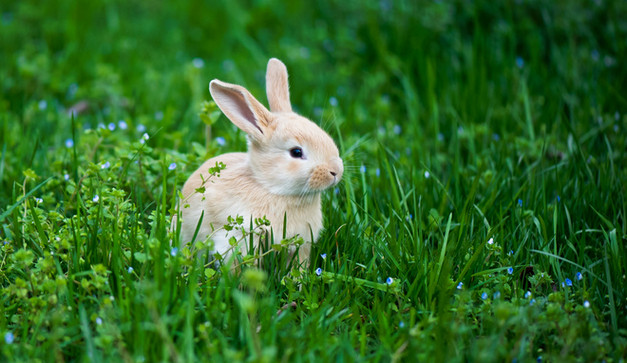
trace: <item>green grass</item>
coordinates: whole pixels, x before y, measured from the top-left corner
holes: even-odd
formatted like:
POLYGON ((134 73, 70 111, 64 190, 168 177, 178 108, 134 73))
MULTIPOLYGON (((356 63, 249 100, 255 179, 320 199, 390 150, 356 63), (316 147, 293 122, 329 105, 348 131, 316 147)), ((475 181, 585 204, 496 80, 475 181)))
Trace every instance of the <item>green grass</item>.
POLYGON ((627 149, 627 7, 623 1, 527 1, 487 2, 403 1, 284 3, 275 1, 211 2, 21 1, 2 4, 0 27, 0 142, 0 361, 397 361, 534 361, 619 361, 627 355, 626 213, 627 149), (298 112, 321 124, 337 142, 347 169, 341 185, 324 195, 325 231, 314 249, 309 270, 288 269, 286 252, 268 253, 262 262, 234 274, 214 266, 181 245, 169 229, 178 191, 188 176, 209 156, 245 149, 245 138, 226 119, 207 113, 208 81, 214 78, 243 85, 265 103, 263 76, 268 58, 282 58, 290 73, 292 101, 298 112), (211 139, 205 139, 205 119, 213 122, 211 139))

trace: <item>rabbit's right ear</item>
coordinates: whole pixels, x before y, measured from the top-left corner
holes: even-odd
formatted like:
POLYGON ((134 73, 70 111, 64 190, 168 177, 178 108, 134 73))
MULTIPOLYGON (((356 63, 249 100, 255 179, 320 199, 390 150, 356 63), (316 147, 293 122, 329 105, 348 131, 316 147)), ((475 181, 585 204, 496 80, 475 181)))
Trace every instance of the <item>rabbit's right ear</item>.
POLYGON ((271 58, 268 62, 266 76, 266 90, 271 112, 291 112, 292 110, 289 93, 288 78, 287 68, 281 61, 275 58, 271 58))
POLYGON ((264 132, 272 121, 273 117, 271 113, 244 88, 240 86, 227 83, 215 79, 210 82, 210 92, 215 102, 222 111, 235 125, 254 139, 259 140, 263 138, 264 132))

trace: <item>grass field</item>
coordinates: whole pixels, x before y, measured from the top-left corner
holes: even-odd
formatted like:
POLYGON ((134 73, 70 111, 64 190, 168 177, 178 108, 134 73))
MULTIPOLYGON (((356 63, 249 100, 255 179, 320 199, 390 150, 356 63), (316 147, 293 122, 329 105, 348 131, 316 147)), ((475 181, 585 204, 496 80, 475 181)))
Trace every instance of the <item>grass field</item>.
POLYGON ((238 1, 21 1, 1 1, 0 38, 0 361, 124 361, 128 362, 273 361, 623 361, 627 355, 627 236, 625 192, 627 177, 627 2, 621 1, 326 1, 322 2, 238 1), (326 229, 313 250, 311 266, 305 271, 287 267, 287 252, 255 251, 266 257, 242 256, 242 273, 231 273, 198 257, 169 231, 178 192, 189 175, 208 157, 245 149, 245 137, 209 103, 208 82, 214 78, 244 85, 265 104, 264 70, 270 56, 284 60, 290 73, 292 102, 298 112, 317 122, 336 140, 347 171, 342 182, 322 198, 326 229))

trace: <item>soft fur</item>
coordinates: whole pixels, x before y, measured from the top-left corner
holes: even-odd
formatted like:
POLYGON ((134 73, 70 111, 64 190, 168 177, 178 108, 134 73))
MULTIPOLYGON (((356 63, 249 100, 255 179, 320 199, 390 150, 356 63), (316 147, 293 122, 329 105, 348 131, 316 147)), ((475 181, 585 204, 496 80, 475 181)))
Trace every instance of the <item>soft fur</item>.
MULTIPOLYGON (((191 241, 203 210, 204 217, 196 240, 204 240, 213 233, 215 251, 224 254, 230 247, 228 241, 231 236, 242 237, 240 232, 220 230, 214 233, 212 228, 218 229, 225 225, 229 216, 241 216, 245 218, 244 226, 248 228, 251 218, 267 217, 277 238, 282 238, 284 215, 287 221, 286 227, 287 239, 299 234, 306 242, 300 249, 299 256, 302 263, 308 260, 312 243, 316 241, 323 226, 320 197, 321 192, 337 184, 343 174, 343 164, 336 146, 331 137, 311 121, 292 112, 289 96, 287 69, 282 62, 273 58, 268 63, 266 78, 266 89, 271 112, 267 109, 243 87, 214 80, 210 84, 210 92, 217 105, 234 124, 248 135, 248 152, 223 154, 210 159, 190 176, 183 188, 181 239, 185 244, 191 241), (215 166, 216 162, 222 162, 227 166, 220 174, 204 184, 205 191, 202 195, 196 191, 209 176, 208 169, 215 166), (294 147, 302 147, 304 158, 293 158, 289 152, 294 147)), ((246 250, 246 242, 239 245, 242 251, 246 250)))

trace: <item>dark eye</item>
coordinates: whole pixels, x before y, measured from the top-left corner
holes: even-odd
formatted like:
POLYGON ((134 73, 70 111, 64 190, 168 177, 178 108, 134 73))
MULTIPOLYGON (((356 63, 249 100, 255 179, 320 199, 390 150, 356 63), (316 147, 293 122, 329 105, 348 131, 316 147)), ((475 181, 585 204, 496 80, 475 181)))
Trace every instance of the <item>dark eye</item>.
POLYGON ((296 158, 303 158, 303 152, 302 148, 298 147, 293 147, 295 148, 290 149, 290 153, 291 157, 296 158))

